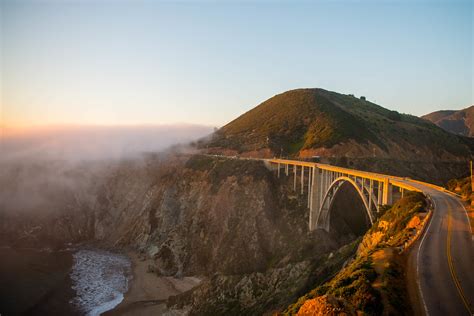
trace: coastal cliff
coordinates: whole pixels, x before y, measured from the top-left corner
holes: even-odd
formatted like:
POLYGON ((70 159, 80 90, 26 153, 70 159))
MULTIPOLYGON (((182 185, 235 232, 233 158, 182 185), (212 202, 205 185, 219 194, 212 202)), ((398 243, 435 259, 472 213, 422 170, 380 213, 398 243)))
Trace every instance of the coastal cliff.
MULTIPOLYGON (((59 201, 45 201, 53 207, 48 215, 31 217, 29 221, 24 221, 27 212, 15 216, 4 214, 2 234, 13 244, 62 247, 57 242, 70 243, 91 242, 102 247, 132 251, 146 261, 150 275, 179 277, 197 276, 203 281, 192 293, 172 298, 169 303, 177 308, 190 308, 191 313, 201 314, 214 312, 239 313, 261 313, 287 305, 305 290, 315 280, 324 280, 330 272, 338 269, 356 248, 348 246, 339 252, 340 247, 355 240, 360 232, 350 230, 346 224, 344 235, 336 231, 330 234, 323 231, 308 232, 308 213, 305 196, 293 191, 288 178, 278 179, 262 162, 213 158, 201 155, 165 157, 152 155, 141 159, 122 161, 101 170, 100 174, 90 173, 89 185, 81 196, 65 189, 59 201)), ((78 175, 78 170, 72 169, 61 175, 78 175)), ((356 197, 348 192, 349 201, 356 197)), ((340 206, 351 207, 354 203, 340 206)))

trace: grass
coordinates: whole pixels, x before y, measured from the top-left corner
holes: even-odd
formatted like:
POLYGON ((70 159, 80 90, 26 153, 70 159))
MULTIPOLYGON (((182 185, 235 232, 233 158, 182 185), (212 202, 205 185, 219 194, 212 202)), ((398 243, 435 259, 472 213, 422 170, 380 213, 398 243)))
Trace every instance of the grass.
POLYGON ((274 155, 297 156, 303 150, 321 148, 330 148, 337 144, 346 143, 352 140, 360 144, 366 144, 371 143, 385 151, 394 143, 402 145, 407 143, 424 151, 428 149, 438 156, 445 151, 454 155, 467 156, 474 147, 473 139, 464 138, 448 133, 429 121, 410 115, 403 114, 386 109, 376 104, 350 96, 320 89, 296 89, 274 96, 231 122, 217 131, 209 142, 201 145, 213 148, 220 148, 236 150, 240 153, 267 148, 271 150, 274 155))
POLYGON ((466 178, 454 179, 450 180, 446 185, 447 189, 462 196, 466 199, 469 199, 472 193, 471 181, 470 177, 464 177, 466 178))
POLYGON ((295 154, 301 149, 316 147, 329 147, 347 138, 353 138, 362 142, 370 138, 376 139, 364 126, 361 120, 340 108, 333 106, 331 100, 312 89, 302 89, 289 91, 271 98, 218 130, 209 146, 230 148, 242 151, 264 148, 270 148, 274 152, 279 154, 282 148, 284 154, 295 154))
POLYGON ((217 192, 222 181, 229 177, 232 177, 236 175, 247 175, 257 181, 264 180, 269 182, 273 179, 271 174, 260 161, 243 160, 212 157, 201 155, 193 155, 185 162, 185 168, 193 170, 207 173, 210 180, 211 188, 211 192, 217 192))

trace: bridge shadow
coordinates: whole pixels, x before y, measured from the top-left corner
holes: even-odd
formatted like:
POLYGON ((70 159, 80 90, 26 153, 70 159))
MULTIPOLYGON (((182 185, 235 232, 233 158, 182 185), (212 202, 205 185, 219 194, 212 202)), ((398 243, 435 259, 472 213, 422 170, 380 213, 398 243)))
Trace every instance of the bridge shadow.
POLYGON ((330 231, 338 235, 347 237, 350 240, 363 235, 370 227, 370 220, 365 209, 364 204, 356 190, 351 184, 346 182, 341 187, 337 192, 332 205, 329 211, 330 221, 330 231))

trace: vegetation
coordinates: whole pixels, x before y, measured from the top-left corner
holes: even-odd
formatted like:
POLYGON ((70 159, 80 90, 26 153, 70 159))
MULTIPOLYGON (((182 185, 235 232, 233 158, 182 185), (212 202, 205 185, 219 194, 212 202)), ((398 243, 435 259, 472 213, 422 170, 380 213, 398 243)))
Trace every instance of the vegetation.
POLYGON ((300 298, 283 312, 284 315, 295 315, 306 302, 324 296, 334 297, 343 301, 346 314, 355 314, 378 315, 383 314, 402 315, 410 312, 404 281, 404 271, 399 251, 412 236, 413 228, 410 224, 415 215, 424 211, 426 205, 424 197, 421 193, 410 193, 385 212, 366 234, 360 244, 355 258, 331 280, 319 286, 300 298))
POLYGON ((264 179, 271 183, 272 179, 271 175, 266 168, 264 168, 261 162, 252 160, 229 159, 227 158, 212 157, 201 155, 194 155, 189 158, 185 164, 185 168, 186 168, 207 173, 209 178, 212 190, 215 194, 219 188, 220 182, 228 177, 234 177, 237 175, 249 175, 257 181, 259 181, 264 179))
POLYGON ((230 148, 245 151, 269 147, 276 154, 282 149, 285 154, 294 154, 303 149, 315 147, 329 147, 345 139, 353 137, 359 141, 364 141, 368 139, 375 139, 364 126, 360 120, 342 109, 333 105, 331 101, 317 90, 309 89, 289 91, 271 98, 220 129, 212 140, 210 146, 230 148))
POLYGON ((453 179, 447 182, 446 188, 451 191, 462 196, 462 199, 469 205, 465 207, 470 220, 471 230, 474 231, 474 201, 472 193, 471 177, 463 177, 465 178, 453 179))
MULTIPOLYGON (((434 154, 439 156, 440 152, 448 152, 455 155, 463 155, 468 156, 472 140, 466 139, 450 134, 429 121, 413 116, 391 111, 368 101, 359 99, 349 95, 345 95, 320 89, 296 89, 274 96, 215 132, 211 140, 199 145, 214 148, 231 149, 241 153, 269 148, 274 155, 298 156, 302 150, 322 148, 330 148, 337 144, 343 143, 348 144, 351 140, 363 145, 372 145, 385 152, 395 144, 404 149, 406 143, 415 149, 430 148, 434 154)), ((371 156, 373 147, 367 149, 367 154, 371 156)))
POLYGON ((466 199, 471 197, 472 192, 471 181, 470 177, 464 177, 466 178, 454 179, 453 179, 447 182, 446 188, 451 191, 461 195, 466 199))

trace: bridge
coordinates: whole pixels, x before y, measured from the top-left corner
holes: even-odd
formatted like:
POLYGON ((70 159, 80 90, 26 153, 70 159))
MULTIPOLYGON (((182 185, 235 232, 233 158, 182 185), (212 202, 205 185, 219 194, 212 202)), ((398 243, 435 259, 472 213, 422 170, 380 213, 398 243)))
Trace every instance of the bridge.
POLYGON ((474 274, 472 270, 474 259, 474 237, 467 212, 458 197, 446 191, 441 187, 412 179, 339 167, 326 164, 295 160, 250 158, 221 156, 225 158, 263 161, 271 169, 275 170, 278 177, 293 177, 293 190, 299 190, 303 196, 306 190, 309 213, 309 230, 322 229, 329 231, 331 205, 337 197, 337 193, 344 183, 351 185, 361 198, 371 224, 377 220, 381 206, 391 204, 398 198, 403 197, 405 190, 423 192, 432 202, 433 212, 428 224, 417 241, 413 245, 407 260, 407 273, 408 291, 412 301, 415 315, 474 315, 474 274))
POLYGON ((309 230, 320 229, 329 230, 331 207, 342 184, 348 183, 357 191, 362 200, 371 224, 377 219, 381 206, 391 204, 398 198, 403 196, 405 190, 422 192, 432 201, 433 213, 427 226, 409 253, 407 269, 407 278, 409 295, 416 304, 414 314, 435 315, 474 315, 474 274, 472 270, 474 259, 474 237, 467 213, 459 198, 447 192, 441 187, 412 179, 356 170, 318 163, 294 160, 276 159, 258 159, 263 161, 270 168, 276 171, 278 177, 293 177, 293 189, 297 190, 299 184, 302 196, 306 189, 309 212, 309 230))
POLYGON ((330 213, 332 205, 339 190, 343 184, 348 183, 356 190, 362 201, 371 224, 373 224, 377 218, 382 205, 389 205, 393 203, 394 198, 403 197, 405 190, 412 191, 423 191, 419 188, 409 183, 410 179, 369 172, 362 171, 325 164, 296 160, 274 159, 265 159, 264 162, 272 169, 276 169, 278 177, 283 175, 293 177, 293 189, 296 191, 299 184, 300 189, 302 196, 307 189, 307 205, 309 209, 309 231, 319 228, 329 231, 330 221, 330 213))

